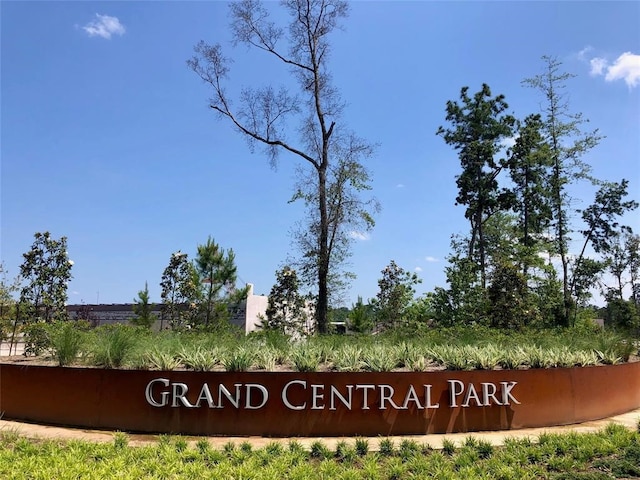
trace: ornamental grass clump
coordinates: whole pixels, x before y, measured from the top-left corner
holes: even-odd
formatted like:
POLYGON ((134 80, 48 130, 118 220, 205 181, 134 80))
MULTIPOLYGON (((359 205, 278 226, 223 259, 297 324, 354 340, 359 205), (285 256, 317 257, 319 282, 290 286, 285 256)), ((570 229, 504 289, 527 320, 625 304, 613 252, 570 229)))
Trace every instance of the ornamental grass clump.
POLYGON ((388 372, 393 370, 397 366, 398 362, 393 348, 380 345, 366 347, 362 352, 362 368, 367 371, 376 372, 388 372))
POLYGON ((255 362, 255 366, 259 369, 267 371, 274 371, 279 360, 283 359, 278 351, 274 348, 269 346, 264 346, 256 351, 255 362))
POLYGON ((151 350, 144 355, 144 361, 148 368, 156 370, 171 371, 176 369, 182 366, 180 359, 171 352, 166 351, 156 348, 151 350))
POLYGON ((607 349, 602 351, 600 350, 595 350, 596 355, 598 356, 599 362, 608 365, 615 365, 621 362, 622 358, 615 349, 607 349))
POLYGON ((466 345, 462 347, 463 354, 467 356, 469 364, 472 367, 479 370, 494 370, 500 363, 501 358, 503 355, 502 351, 494 344, 489 344, 482 346, 474 346, 466 345))
POLYGON ((319 348, 311 344, 302 344, 292 349, 290 355, 290 359, 296 371, 301 372, 313 372, 317 371, 319 366, 321 353, 319 348))
POLYGON ((359 347, 355 345, 343 345, 336 350, 333 359, 334 367, 337 371, 346 372, 357 372, 362 370, 365 365, 363 358, 363 350, 359 347))
POLYGON ((242 346, 238 346, 225 355, 222 360, 222 364, 227 372, 243 372, 249 370, 253 364, 255 355, 249 348, 242 346))
POLYGON ((178 354, 177 357, 181 364, 187 368, 196 371, 211 371, 220 363, 220 355, 217 349, 209 349, 199 346, 194 347, 196 348, 190 349, 183 347, 178 354))
POLYGON ((527 345, 523 347, 523 351, 526 357, 526 364, 533 368, 548 368, 549 364, 549 359, 544 348, 536 345, 527 345))
POLYGON ((516 347, 503 347, 503 352, 500 358, 499 365, 502 369, 516 369, 528 366, 528 357, 526 351, 522 347, 518 346, 516 347))
POLYGON ((596 350, 603 353, 608 362, 615 357, 619 357, 618 363, 622 361, 627 362, 632 354, 637 351, 637 347, 632 339, 624 337, 618 334, 606 332, 597 337, 597 341, 596 350))
POLYGON ((427 357, 423 356, 418 356, 407 361, 406 360, 406 365, 411 371, 416 372, 423 372, 430 368, 433 364, 427 357))
MULTIPOLYGON (((369 443, 367 439, 359 437, 355 439, 355 446, 356 452, 358 456, 362 457, 366 456, 369 451, 369 443)), ((640 421, 639 423, 639 429, 640 427, 640 421)))
POLYGON ((596 352, 592 350, 581 350, 574 352, 574 366, 594 366, 598 364, 598 357, 596 352))
POLYGON ((316 440, 311 444, 310 449, 310 457, 319 460, 325 460, 329 459, 333 457, 333 453, 321 440, 316 440))
POLYGON ((81 351, 83 341, 83 337, 82 333, 72 321, 65 321, 55 325, 50 332, 51 347, 59 366, 64 366, 73 363, 81 351))
POLYGON ((403 439, 400 443, 398 449, 398 455, 404 460, 402 461, 407 461, 413 457, 417 456, 422 455, 422 447, 415 440, 407 439, 403 439))
POLYGON ((466 370, 471 369, 470 359, 469 358, 466 351, 460 346, 438 345, 430 348, 428 353, 434 360, 436 364, 444 366, 447 370, 466 370))
POLYGON ((91 353, 95 364, 107 368, 117 368, 123 366, 135 347, 137 334, 136 329, 128 326, 118 324, 113 326, 99 327, 96 331, 95 341, 91 353))
POLYGON ((430 360, 426 358, 421 350, 417 346, 412 343, 405 343, 401 346, 401 350, 398 354, 398 361, 399 365, 407 368, 413 371, 425 371, 428 367, 430 363, 430 360))

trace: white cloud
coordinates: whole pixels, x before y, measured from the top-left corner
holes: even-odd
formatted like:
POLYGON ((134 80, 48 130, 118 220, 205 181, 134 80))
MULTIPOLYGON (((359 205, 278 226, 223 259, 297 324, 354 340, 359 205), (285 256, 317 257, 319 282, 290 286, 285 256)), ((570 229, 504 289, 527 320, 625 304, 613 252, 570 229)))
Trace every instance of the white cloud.
POLYGON ((603 58, 596 57, 589 61, 591 69, 590 70, 590 75, 595 76, 602 75, 604 70, 607 65, 607 61, 603 58))
POLYGON ((415 272, 422 272, 423 269, 420 267, 418 266, 414 268, 415 272))
POLYGON ((431 263, 438 262, 440 261, 436 258, 431 256, 428 256, 424 258, 426 261, 431 263))
POLYGON ((593 47, 589 46, 586 46, 585 48, 581 50, 578 54, 578 59, 582 61, 588 61, 587 58, 587 54, 593 50, 593 47))
POLYGON ((370 235, 369 234, 365 232, 352 231, 348 233, 350 237, 357 240, 365 241, 370 239, 370 235))
POLYGON ((405 185, 401 183, 399 184, 398 185, 397 183, 396 188, 404 188, 405 185))
POLYGON ((604 75, 605 81, 610 82, 623 79, 629 88, 637 87, 640 83, 640 55, 629 52, 622 53, 613 63, 603 57, 594 57, 587 59, 585 54, 592 49, 589 46, 581 51, 578 55, 580 59, 589 63, 591 76, 600 76, 604 75))
POLYGON ((613 65, 609 66, 605 78, 606 81, 613 81, 623 79, 629 88, 637 86, 640 81, 640 55, 637 55, 630 52, 626 52, 620 55, 613 65))
POLYGON ((122 36, 126 32, 124 25, 121 24, 118 18, 107 15, 96 14, 96 20, 90 22, 82 27, 90 37, 98 36, 106 39, 110 39, 112 35, 118 35, 122 36))

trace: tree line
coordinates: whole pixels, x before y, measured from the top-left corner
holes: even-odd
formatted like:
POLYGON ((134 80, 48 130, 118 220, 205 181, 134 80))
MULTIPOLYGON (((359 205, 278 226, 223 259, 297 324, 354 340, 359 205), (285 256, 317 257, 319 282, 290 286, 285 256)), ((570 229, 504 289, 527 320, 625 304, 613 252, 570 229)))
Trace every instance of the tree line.
MULTIPOLYGON (((436 131, 458 153, 462 172, 455 178, 458 189, 457 204, 464 206, 470 232, 452 239, 452 254, 446 269, 448 288, 438 288, 422 303, 429 304, 430 316, 441 323, 487 322, 496 325, 541 323, 568 326, 575 322, 578 307, 588 302, 591 288, 606 270, 618 277, 618 287, 604 287, 605 298, 625 309, 638 304, 635 252, 626 248, 638 241, 629 228, 616 223, 624 213, 637 207, 636 201, 626 199, 628 180, 604 181, 594 179, 582 157, 602 139, 598 131, 584 132, 585 118, 570 111, 565 89, 572 75, 562 71, 560 61, 545 56, 543 72, 522 82, 540 95, 543 109, 520 120, 507 112, 508 106, 503 95, 494 96, 486 83, 475 95, 463 86, 459 100, 446 102, 446 125, 436 131), (586 226, 584 231, 574 231, 570 185, 587 180, 600 187, 592 205, 579 212, 586 226), (583 247, 576 257, 569 250, 576 233, 583 237, 583 247), (631 281, 631 305, 623 297, 626 283, 631 281), (516 144, 503 154, 502 144, 513 138, 516 144), (600 259, 586 255, 592 250, 600 259)), ((226 89, 232 61, 219 44, 198 43, 188 65, 212 91, 209 107, 248 140, 252 149, 261 146, 274 167, 280 154, 302 161, 293 199, 306 202, 308 220, 300 224, 292 237, 299 254, 286 262, 299 273, 301 285, 311 287, 316 302, 315 323, 321 334, 329 330, 332 298, 350 277, 343 267, 350 253, 349 230, 373 228, 377 201, 364 195, 370 188, 370 175, 363 163, 373 152, 373 145, 352 134, 342 122, 343 102, 331 81, 329 36, 349 14, 348 2, 323 0, 282 2, 291 19, 287 29, 271 20, 270 11, 260 2, 245 0, 230 5, 231 29, 234 45, 240 44, 268 55, 298 82, 298 93, 286 87, 244 88, 234 104, 226 89)), ((395 324, 398 317, 378 298, 379 310, 388 316, 383 322, 395 324)))
MULTIPOLYGON (((180 251, 172 253, 160 281, 161 292, 160 319, 154 314, 154 305, 151 301, 147 282, 133 302, 131 319, 133 324, 149 328, 159 319, 162 327, 177 329, 203 328, 209 330, 227 327, 234 311, 247 296, 247 287, 237 288, 237 268, 235 264, 235 255, 232 249, 224 250, 210 236, 204 244, 198 245, 194 259, 190 260, 187 254, 180 251)), ((68 258, 66 236, 55 240, 49 232, 36 232, 31 248, 24 254, 19 276, 12 281, 8 281, 4 267, 0 269, 2 276, 0 288, 0 341, 11 331, 14 338, 19 326, 48 323, 69 319, 66 307, 68 297, 67 288, 72 276, 71 272, 74 262, 68 258), (18 293, 17 302, 12 296, 18 293)), ((77 319, 90 321, 90 310, 82 311, 77 319)))
MULTIPOLYGON (((252 151, 259 146, 274 168, 282 155, 298 161, 299 170, 291 201, 302 201, 307 209, 304 219, 294 227, 292 238, 297 254, 285 260, 277 273, 264 326, 276 329, 296 329, 298 320, 312 313, 315 332, 328 333, 332 321, 347 319, 354 329, 365 331, 417 323, 446 325, 479 323, 506 328, 529 325, 570 327, 589 303, 593 287, 598 285, 607 302, 608 320, 624 327, 637 327, 640 295, 640 238, 619 221, 624 214, 638 207, 637 201, 628 199, 628 180, 596 180, 583 157, 603 139, 599 131, 584 131, 587 120, 571 111, 566 92, 571 76, 554 57, 543 57, 542 73, 521 82, 540 97, 542 110, 519 119, 511 113, 504 95, 494 95, 486 83, 475 93, 463 86, 458 99, 445 102, 445 123, 435 133, 456 151, 460 164, 456 204, 463 206, 469 232, 453 236, 446 272, 447 285, 415 299, 416 276, 392 262, 382 270, 377 296, 365 303, 360 299, 350 308, 337 308, 338 296, 354 275, 345 270, 353 239, 349 232, 371 230, 380 204, 369 195, 371 176, 364 162, 374 153, 374 145, 355 134, 342 121, 344 103, 332 81, 330 66, 331 35, 349 14, 348 2, 337 0, 287 0, 282 4, 291 21, 285 26, 271 20, 270 9, 259 1, 244 0, 229 4, 233 42, 265 54, 289 73, 297 86, 244 87, 238 97, 232 99, 227 89, 232 61, 220 44, 198 43, 187 65, 210 90, 209 108, 247 140, 252 151), (576 212, 570 188, 584 181, 598 189, 591 204, 576 212), (303 297, 298 290, 306 289, 311 293, 303 297), (571 222, 577 213, 582 223, 571 222), (604 285, 605 276, 615 282, 604 285)), ((207 327, 225 322, 231 304, 244 293, 235 287, 236 273, 232 249, 226 252, 209 238, 191 262, 183 252, 173 253, 161 280, 163 315, 173 327, 200 325, 207 327)), ((52 270, 21 270, 21 274, 32 286, 19 295, 28 315, 48 320, 55 315, 47 305, 64 297, 62 290, 70 278, 70 264, 65 264, 66 238, 57 241, 38 233, 30 255, 47 252, 43 247, 50 241, 52 270)), ((144 317, 149 292, 145 286, 137 301, 144 317)))

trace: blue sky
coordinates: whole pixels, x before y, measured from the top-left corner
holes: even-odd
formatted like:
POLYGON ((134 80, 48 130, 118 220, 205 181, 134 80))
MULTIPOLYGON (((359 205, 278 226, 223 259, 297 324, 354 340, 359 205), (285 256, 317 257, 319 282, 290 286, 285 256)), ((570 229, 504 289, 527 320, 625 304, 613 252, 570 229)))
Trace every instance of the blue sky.
MULTIPOLYGON (((235 250, 240 281, 254 283, 256 293, 268 293, 290 249, 290 230, 303 213, 301 206, 290 205, 297 159, 283 155, 275 172, 261 153, 251 154, 243 138, 207 108, 208 89, 185 64, 198 40, 222 44, 233 60, 230 89, 291 82, 278 64, 256 52, 230 45, 226 2, 20 2, 1 1, 1 207, 0 258, 13 278, 37 231, 50 231, 54 237, 67 236, 74 277, 69 287, 69 303, 130 303, 147 281, 153 301, 160 301, 159 280, 172 252, 181 250, 190 254, 211 235, 222 247, 235 250)), ((630 196, 640 201, 640 2, 393 2, 353 2, 344 30, 335 32, 330 63, 335 85, 348 105, 342 120, 360 136, 380 146, 367 165, 373 175, 373 193, 383 207, 373 231, 354 245, 350 268, 357 276, 347 297, 347 305, 358 296, 375 297, 380 271, 392 260, 405 269, 418 272, 423 281, 418 294, 443 284, 451 234, 468 232, 463 207, 454 206, 459 163, 454 151, 434 132, 445 123, 445 102, 457 99, 462 85, 478 92, 483 82, 489 84, 494 94, 503 93, 513 114, 520 118, 539 111, 541 97, 520 82, 542 71, 541 55, 557 56, 565 70, 578 76, 567 84, 572 112, 581 112, 606 138, 584 158, 598 178, 610 180, 630 179, 630 196)), ((572 189, 578 207, 588 205, 595 191, 591 186, 572 189)), ((640 232, 640 217, 636 211, 625 221, 640 232)), ((277 3, 270 3, 278 19, 277 3)))

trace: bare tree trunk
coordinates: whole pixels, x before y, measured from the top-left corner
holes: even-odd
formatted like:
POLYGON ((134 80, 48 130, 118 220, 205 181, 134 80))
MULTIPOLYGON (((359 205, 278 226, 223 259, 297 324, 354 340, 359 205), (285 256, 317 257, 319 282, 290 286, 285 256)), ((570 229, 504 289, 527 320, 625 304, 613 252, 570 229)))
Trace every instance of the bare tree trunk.
POLYGON ((328 246, 328 221, 327 208, 326 185, 326 167, 322 168, 318 169, 319 191, 320 227, 319 249, 318 282, 318 296, 316 308, 316 320, 318 332, 322 334, 328 332, 328 290, 327 286, 328 280, 329 261, 330 254, 328 246))

